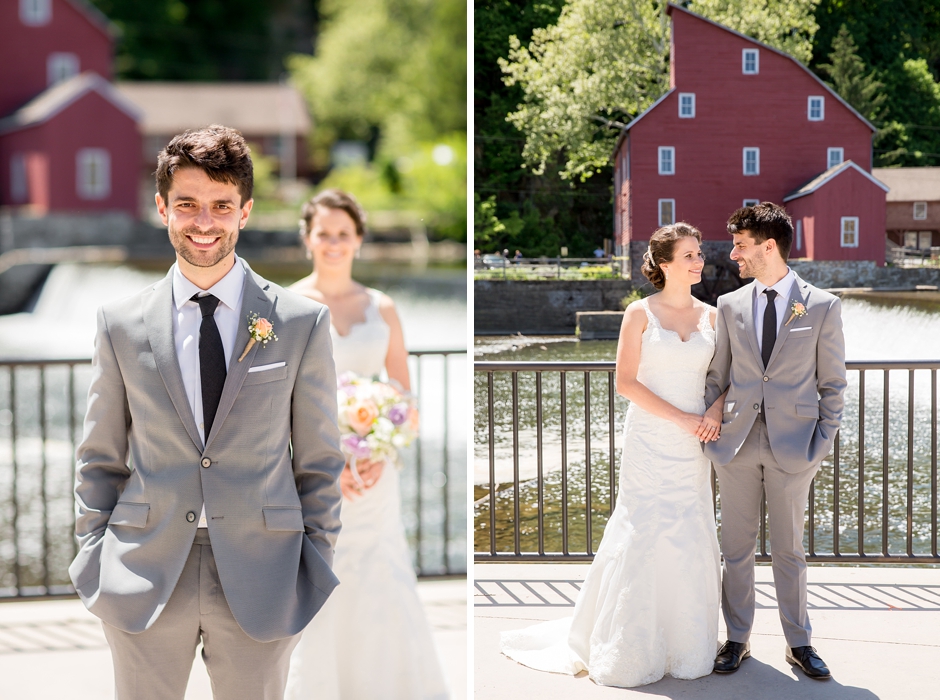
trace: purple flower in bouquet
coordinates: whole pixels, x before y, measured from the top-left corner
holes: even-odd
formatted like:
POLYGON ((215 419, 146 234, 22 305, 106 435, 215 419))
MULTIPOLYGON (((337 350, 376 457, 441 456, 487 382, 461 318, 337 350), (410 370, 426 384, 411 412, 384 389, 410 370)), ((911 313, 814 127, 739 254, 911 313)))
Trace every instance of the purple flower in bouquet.
POLYGON ((342 444, 345 452, 356 459, 368 459, 371 455, 372 451, 366 439, 362 438, 355 434, 350 434, 342 439, 342 444))
POLYGON ((389 409, 387 417, 395 426, 399 426, 405 423, 408 419, 410 407, 407 403, 396 403, 389 409))

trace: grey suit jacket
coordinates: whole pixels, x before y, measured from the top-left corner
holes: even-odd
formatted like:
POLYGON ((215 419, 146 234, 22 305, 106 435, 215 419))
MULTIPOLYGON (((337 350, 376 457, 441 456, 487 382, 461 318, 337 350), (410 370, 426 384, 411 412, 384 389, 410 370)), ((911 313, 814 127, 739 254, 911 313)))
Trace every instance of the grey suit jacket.
POLYGON ((740 450, 764 403, 769 440, 774 456, 785 472, 796 473, 819 464, 831 449, 842 418, 846 383, 845 356, 840 299, 796 277, 768 366, 764 369, 754 323, 753 301, 754 285, 750 284, 719 298, 716 328, 716 350, 706 377, 706 405, 710 405, 728 388, 719 440, 704 444, 705 454, 716 464, 727 465, 740 450), (803 303, 808 313, 787 323, 794 302, 803 303))
POLYGON ((75 588, 89 610, 113 626, 134 634, 149 628, 160 615, 178 580, 194 541, 201 504, 205 503, 209 535, 225 597, 239 626, 252 638, 264 642, 300 633, 338 583, 331 570, 332 552, 340 527, 341 493, 337 482, 345 461, 339 449, 335 375, 326 307, 269 283, 246 266, 242 318, 217 414, 204 446, 185 393, 172 333, 171 275, 133 297, 105 305, 98 313, 98 327, 83 439, 77 451, 76 500, 79 553, 68 569, 75 588), (255 345, 241 364, 236 360, 249 341, 248 316, 253 312, 272 321, 278 341, 255 345), (249 372, 250 367, 284 363, 280 368, 249 372))

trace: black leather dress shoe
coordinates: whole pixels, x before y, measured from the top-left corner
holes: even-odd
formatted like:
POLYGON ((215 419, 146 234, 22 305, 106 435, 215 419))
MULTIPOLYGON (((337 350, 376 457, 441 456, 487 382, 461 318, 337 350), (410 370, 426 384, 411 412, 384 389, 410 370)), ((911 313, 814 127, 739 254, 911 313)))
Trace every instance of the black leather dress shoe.
POLYGON ((727 641, 720 649, 716 657, 713 670, 717 673, 722 673, 726 674, 735 672, 739 667, 744 659, 750 657, 750 648, 748 642, 743 643, 727 641))
POLYGON ((799 646, 801 647, 787 648, 786 655, 786 660, 791 664, 797 666, 810 678, 818 680, 827 680, 831 677, 831 673, 823 661, 818 655, 813 646, 799 646))

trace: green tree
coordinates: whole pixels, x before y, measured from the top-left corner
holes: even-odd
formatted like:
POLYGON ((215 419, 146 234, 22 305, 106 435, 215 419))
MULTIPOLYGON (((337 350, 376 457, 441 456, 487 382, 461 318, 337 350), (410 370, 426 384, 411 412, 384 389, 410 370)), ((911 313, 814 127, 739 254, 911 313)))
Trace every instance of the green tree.
MULTIPOLYGON (((500 61, 507 85, 517 85, 523 90, 523 100, 507 118, 525 135, 524 162, 540 175, 558 154, 564 154, 560 177, 586 179, 600 172, 607 164, 620 129, 632 117, 644 110, 668 88, 669 23, 664 3, 658 0, 568 0, 555 24, 533 31, 531 42, 526 47, 518 37, 511 37, 508 58, 500 61)), ((812 56, 812 39, 817 27, 813 14, 817 0, 701 0, 689 4, 691 10, 745 32, 806 62, 812 56)))
POLYGON ((884 115, 884 104, 887 98, 883 91, 884 84, 878 81, 874 71, 868 71, 863 61, 859 56, 857 46, 844 23, 832 43, 832 51, 829 55, 830 63, 818 65, 816 69, 829 77, 829 85, 863 116, 870 121, 879 121, 884 115))
POLYGON ((466 4, 458 0, 322 0, 321 31, 314 56, 297 55, 288 60, 293 81, 306 96, 317 125, 316 142, 319 165, 326 165, 329 147, 337 138, 369 141, 375 149, 381 139, 389 150, 405 153, 420 141, 428 141, 452 132, 466 132, 466 4))

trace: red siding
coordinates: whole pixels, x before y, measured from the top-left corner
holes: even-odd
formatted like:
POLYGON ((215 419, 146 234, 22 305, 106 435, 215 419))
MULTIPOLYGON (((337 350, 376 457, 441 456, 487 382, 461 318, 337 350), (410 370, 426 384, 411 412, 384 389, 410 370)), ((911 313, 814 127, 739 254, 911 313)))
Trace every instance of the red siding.
POLYGON ((0 4, 0 117, 10 114, 47 88, 47 60, 50 53, 61 52, 77 54, 79 61, 79 72, 93 71, 110 81, 112 76, 112 41, 104 30, 68 0, 52 0, 52 20, 44 26, 34 27, 24 25, 19 17, 19 0, 3 0, 0 4))
POLYGON ((827 147, 843 147, 845 158, 871 171, 871 129, 792 60, 679 9, 673 8, 672 84, 677 88, 630 129, 632 232, 636 239, 646 239, 658 225, 658 199, 676 199, 676 218, 699 227, 707 240, 727 240, 726 220, 747 199, 769 200, 782 204, 783 197, 826 169, 827 147), (675 176, 658 175, 658 146, 675 146, 675 176), (743 176, 743 150, 746 146, 760 148, 760 175, 743 176), (759 75, 742 75, 742 52, 744 48, 758 48, 760 57, 759 75), (810 95, 825 97, 825 119, 819 123, 807 119, 807 100, 810 95), (695 118, 678 118, 679 93, 695 93, 695 118))
POLYGON ((136 216, 142 143, 135 121, 96 92, 90 92, 49 120, 33 127, 4 135, 0 143, 0 202, 10 202, 10 159, 13 153, 44 153, 47 165, 29 165, 30 202, 39 214, 45 211, 97 211, 120 210, 136 216), (110 153, 110 194, 104 199, 86 200, 78 197, 76 182, 77 169, 76 160, 78 151, 85 148, 102 148, 110 153))
POLYGON ((787 203, 787 208, 795 222, 798 217, 803 219, 803 236, 808 245, 808 257, 815 260, 871 260, 880 265, 884 265, 885 247, 885 223, 886 211, 884 191, 861 174, 849 168, 811 194, 787 203), (858 247, 841 247, 841 217, 858 217, 858 247))

